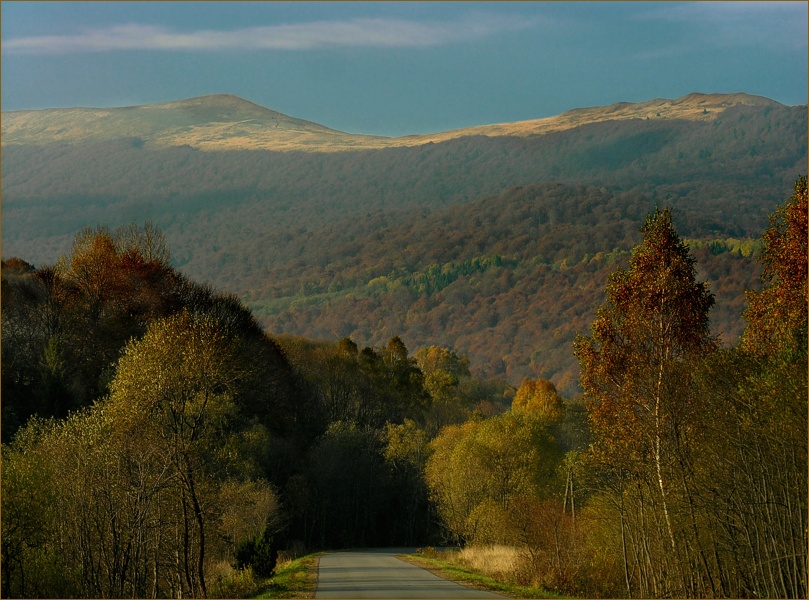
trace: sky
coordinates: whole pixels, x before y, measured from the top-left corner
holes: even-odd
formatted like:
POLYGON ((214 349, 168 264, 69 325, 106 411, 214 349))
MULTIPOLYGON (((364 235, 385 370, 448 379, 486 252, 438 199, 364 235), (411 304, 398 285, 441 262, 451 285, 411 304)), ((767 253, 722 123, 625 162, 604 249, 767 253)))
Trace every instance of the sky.
POLYGON ((233 94, 279 112, 347 132, 394 136, 437 132, 470 126, 543 118, 575 108, 680 97, 693 92, 718 93, 747 92, 791 105, 807 104, 807 2, 112 2, 11 2, 1 3, 2 110, 128 106, 170 101, 217 93, 233 94))

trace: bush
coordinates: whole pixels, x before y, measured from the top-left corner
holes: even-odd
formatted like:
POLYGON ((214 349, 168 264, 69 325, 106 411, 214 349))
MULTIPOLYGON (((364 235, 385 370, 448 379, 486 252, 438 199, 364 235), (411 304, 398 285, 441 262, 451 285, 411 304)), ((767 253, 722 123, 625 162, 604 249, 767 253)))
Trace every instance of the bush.
POLYGON ((212 583, 209 593, 211 598, 249 598, 254 597, 260 591, 251 568, 235 569, 225 562, 215 565, 211 579, 212 583))
POLYGON ((268 528, 265 529, 261 537, 244 540, 239 546, 236 552, 236 568, 243 569, 250 566, 254 574, 259 577, 271 577, 274 573, 278 558, 278 550, 274 537, 268 528))

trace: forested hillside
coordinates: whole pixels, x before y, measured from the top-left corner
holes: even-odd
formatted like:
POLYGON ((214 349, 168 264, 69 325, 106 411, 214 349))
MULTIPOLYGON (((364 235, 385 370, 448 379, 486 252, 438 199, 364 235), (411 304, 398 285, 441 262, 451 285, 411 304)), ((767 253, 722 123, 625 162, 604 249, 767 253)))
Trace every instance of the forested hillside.
MULTIPOLYGON (((193 281, 172 266, 170 247, 154 224, 87 228, 74 235, 70 250, 53 263, 36 267, 17 257, 2 263, 2 597, 246 597, 270 591, 279 554, 352 547, 460 544, 468 548, 501 546, 513 550, 512 565, 498 576, 546 593, 602 597, 807 597, 807 179, 802 176, 755 240, 704 243, 681 238, 669 207, 614 214, 616 239, 637 235, 629 250, 578 262, 604 270, 604 281, 591 293, 595 310, 570 348, 581 368, 582 398, 564 398, 547 378, 526 379, 516 388, 501 380, 476 378, 467 357, 437 343, 409 349, 397 334, 373 347, 347 337, 317 340, 292 335, 268 336, 239 298, 193 281), (740 261, 758 247, 760 284, 745 293, 743 330, 738 343, 722 348, 709 329, 715 298, 700 276, 702 259, 740 261)), ((519 277, 533 263, 518 251, 528 242, 519 236, 497 254, 379 281, 381 287, 441 295, 464 277, 519 277)), ((544 206, 532 200, 568 193, 564 185, 520 190, 525 220, 541 222, 544 206)), ((581 212, 596 221, 609 202, 599 190, 579 190, 581 212)), ((533 265, 563 280, 576 271, 539 246, 525 251, 555 261, 533 265)), ((554 227, 574 232, 557 213, 554 227)))
POLYGON ((176 266, 186 275, 239 295, 270 331, 335 339, 348 334, 363 345, 381 345, 395 332, 411 347, 422 347, 434 340, 469 355, 472 369, 478 375, 507 377, 515 386, 525 376, 548 376, 567 393, 576 393, 576 369, 568 344, 590 317, 610 265, 638 241, 640 216, 657 206, 671 205, 678 229, 705 256, 701 269, 720 300, 711 327, 731 344, 740 333, 741 290, 755 281, 756 269, 750 257, 751 244, 786 186, 805 170, 807 151, 807 107, 785 107, 771 101, 733 104, 732 96, 713 103, 704 95, 704 120, 673 118, 664 113, 611 121, 628 104, 597 112, 602 119, 539 135, 466 135, 438 143, 337 152, 246 150, 202 151, 191 146, 159 146, 133 135, 96 141, 38 141, 25 146, 3 141, 3 254, 18 255, 37 265, 52 262, 68 249, 73 232, 91 223, 114 225, 150 218, 167 233, 176 266))
MULTIPOLYGON (((380 216, 364 220, 350 228, 332 227, 319 231, 319 244, 303 249, 302 256, 266 273, 263 287, 246 295, 244 300, 271 331, 301 331, 327 339, 349 336, 359 340, 385 339, 397 333, 413 348, 431 340, 467 355, 482 376, 504 376, 514 382, 534 375, 552 379, 559 389, 574 394, 579 373, 570 349, 573 339, 591 321, 609 272, 628 260, 628 250, 641 238, 638 224, 655 203, 641 193, 615 194, 593 188, 555 184, 540 184, 507 190, 499 195, 464 205, 463 212, 452 208, 395 220, 380 216)), ((753 256, 760 245, 753 240, 711 238, 711 243, 692 240, 693 251, 700 259, 700 272, 717 296, 717 307, 711 318, 714 330, 728 344, 738 340, 744 289, 755 288, 760 270, 753 256)))

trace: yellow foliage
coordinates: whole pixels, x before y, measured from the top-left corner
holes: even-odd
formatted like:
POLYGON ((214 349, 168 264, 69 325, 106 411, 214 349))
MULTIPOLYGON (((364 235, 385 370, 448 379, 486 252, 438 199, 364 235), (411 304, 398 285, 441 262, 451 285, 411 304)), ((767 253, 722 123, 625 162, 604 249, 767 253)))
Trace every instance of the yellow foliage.
POLYGON ((553 383, 548 380, 540 378, 536 380, 525 379, 518 390, 512 403, 512 408, 517 411, 524 411, 555 421, 561 420, 564 415, 564 405, 553 383))

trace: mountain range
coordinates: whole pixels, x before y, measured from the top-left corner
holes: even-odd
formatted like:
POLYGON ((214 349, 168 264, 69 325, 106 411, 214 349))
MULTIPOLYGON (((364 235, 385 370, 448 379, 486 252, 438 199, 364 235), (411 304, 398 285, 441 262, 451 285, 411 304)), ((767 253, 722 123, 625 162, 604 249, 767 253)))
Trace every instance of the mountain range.
POLYGON ((694 93, 676 100, 657 99, 637 104, 624 102, 604 107, 574 109, 549 118, 472 127, 433 134, 392 137, 350 134, 282 114, 232 95, 222 94, 205 96, 174 102, 119 108, 80 108, 3 112, 3 144, 23 144, 82 143, 132 137, 156 147, 188 146, 202 150, 253 150, 329 152, 334 151, 416 146, 476 135, 522 137, 564 131, 592 123, 638 119, 676 119, 705 122, 715 121, 724 110, 733 106, 778 107, 783 106, 767 98, 740 93, 707 95, 694 93))
POLYGON ((756 243, 774 207, 790 195, 793 181, 807 170, 807 106, 789 107, 763 97, 744 94, 691 94, 682 98, 570 110, 556 117, 396 138, 350 134, 279 113, 234 96, 218 95, 137 107, 60 109, 2 112, 3 253, 38 265, 55 262, 81 227, 151 219, 165 231, 177 267, 191 277, 240 295, 270 332, 329 338, 349 336, 361 345, 379 345, 398 334, 411 350, 435 343, 465 353, 479 375, 504 377, 516 385, 526 376, 550 378, 566 394, 576 393, 577 368, 569 345, 575 333, 586 333, 610 271, 625 263, 647 213, 657 206, 671 206, 679 233, 691 243, 701 273, 717 296, 712 328, 731 344, 742 330, 743 290, 757 283, 756 243))

